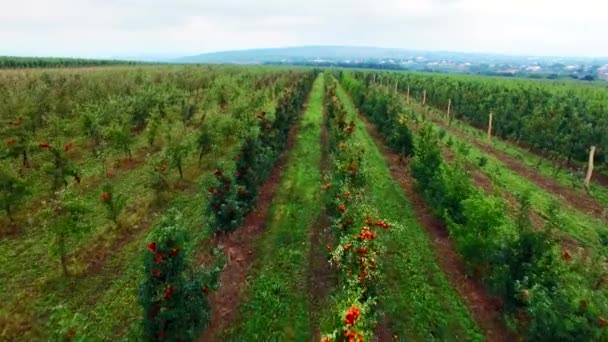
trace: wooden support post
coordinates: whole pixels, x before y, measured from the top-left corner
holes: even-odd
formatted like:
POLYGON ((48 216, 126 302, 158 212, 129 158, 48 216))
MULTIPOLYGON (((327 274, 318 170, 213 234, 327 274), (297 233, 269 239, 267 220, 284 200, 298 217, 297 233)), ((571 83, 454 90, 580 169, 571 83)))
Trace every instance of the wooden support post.
POLYGON ((492 127, 493 114, 494 113, 490 112, 489 117, 488 129, 487 134, 487 141, 488 145, 491 145, 491 141, 492 127))
POLYGON ((448 121, 450 121, 450 117, 451 101, 451 97, 448 101, 447 112, 446 117, 448 121))
POLYGON ((407 96, 406 100, 407 98, 407 102, 409 105, 410 99, 410 88, 408 84, 407 89, 407 96))
POLYGON ((423 96, 422 105, 424 106, 426 102, 426 90, 423 91, 423 96))
POLYGON ((590 150, 589 157, 587 172, 584 184, 587 191, 588 193, 590 190, 590 182, 592 177, 594 165, 594 158, 596 146, 591 146, 590 150))

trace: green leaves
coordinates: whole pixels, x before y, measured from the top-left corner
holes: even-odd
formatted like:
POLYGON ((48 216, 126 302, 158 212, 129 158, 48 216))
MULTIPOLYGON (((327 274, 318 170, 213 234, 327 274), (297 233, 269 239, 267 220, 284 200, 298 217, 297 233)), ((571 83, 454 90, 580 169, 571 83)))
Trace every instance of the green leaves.
POLYGON ((0 172, 0 207, 4 210, 11 221, 13 220, 12 214, 16 208, 20 206, 29 192, 24 181, 9 173, 9 169, 2 169, 0 172))
MULTIPOLYGON (((187 237, 184 228, 181 223, 181 218, 177 210, 171 210, 160 220, 157 227, 149 237, 144 257, 144 278, 139 291, 139 301, 144 310, 144 325, 145 339, 149 341, 172 340, 195 340, 210 319, 210 308, 207 299, 207 295, 210 288, 216 286, 220 268, 217 264, 208 270, 193 272, 188 265, 186 257, 187 253, 184 247, 187 237)), ((216 259, 221 263, 222 259, 216 259)))
POLYGON ((111 184, 107 183, 102 187, 101 201, 103 205, 106 209, 107 217, 115 223, 117 227, 120 227, 119 216, 125 207, 126 203, 126 197, 123 195, 115 192, 111 184))

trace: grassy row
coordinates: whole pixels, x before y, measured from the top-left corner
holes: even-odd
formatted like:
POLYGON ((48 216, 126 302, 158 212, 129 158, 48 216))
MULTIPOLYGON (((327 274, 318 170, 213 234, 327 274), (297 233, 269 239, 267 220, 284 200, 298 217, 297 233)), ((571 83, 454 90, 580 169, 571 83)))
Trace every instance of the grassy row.
POLYGON ((248 292, 249 299, 242 307, 239 320, 227 334, 230 340, 310 340, 308 296, 306 287, 307 283, 307 256, 310 248, 323 248, 319 246, 310 246, 308 236, 310 228, 321 211, 320 183, 321 179, 319 168, 321 155, 320 136, 324 82, 323 74, 315 80, 309 100, 307 109, 303 115, 295 145, 289 156, 288 163, 282 177, 280 185, 272 204, 270 217, 267 223, 267 229, 258 246, 257 270, 250 280, 248 292))
POLYGON ((378 239, 386 251, 381 257, 382 311, 391 318, 391 330, 397 332, 403 340, 483 340, 479 329, 456 291, 451 285, 437 263, 434 253, 424 229, 416 219, 413 208, 401 188, 392 178, 387 164, 382 154, 360 120, 356 116, 356 110, 352 101, 340 86, 337 93, 351 115, 356 118, 357 126, 353 139, 365 148, 369 179, 367 186, 371 205, 376 208, 380 216, 395 224, 395 227, 379 235, 378 239))

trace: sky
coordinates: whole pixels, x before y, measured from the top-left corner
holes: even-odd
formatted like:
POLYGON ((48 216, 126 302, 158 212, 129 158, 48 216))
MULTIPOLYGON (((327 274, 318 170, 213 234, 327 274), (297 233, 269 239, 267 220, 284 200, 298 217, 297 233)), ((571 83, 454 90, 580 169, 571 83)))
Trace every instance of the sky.
POLYGON ((227 50, 313 45, 349 45, 399 48, 417 50, 475 52, 555 56, 608 57, 608 1, 600 0, 279 0, 0 0, 0 55, 63 56, 98 58, 150 55, 172 57, 227 50))

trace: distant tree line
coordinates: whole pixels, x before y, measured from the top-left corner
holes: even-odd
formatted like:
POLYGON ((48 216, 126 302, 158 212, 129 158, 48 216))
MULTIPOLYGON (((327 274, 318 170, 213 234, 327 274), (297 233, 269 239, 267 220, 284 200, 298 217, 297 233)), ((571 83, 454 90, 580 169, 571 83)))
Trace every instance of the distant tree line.
POLYGON ((72 58, 37 57, 24 57, 0 56, 0 69, 27 68, 50 68, 73 67, 101 66, 120 65, 135 65, 142 64, 145 62, 117 60, 98 60, 94 59, 72 58))

